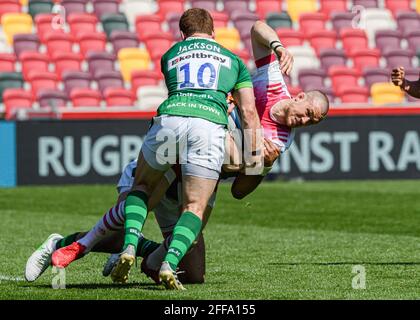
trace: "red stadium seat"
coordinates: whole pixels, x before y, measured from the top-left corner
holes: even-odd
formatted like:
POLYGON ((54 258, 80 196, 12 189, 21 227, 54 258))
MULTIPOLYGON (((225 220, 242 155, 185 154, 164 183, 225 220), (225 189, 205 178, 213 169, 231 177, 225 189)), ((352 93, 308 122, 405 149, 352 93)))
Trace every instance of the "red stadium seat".
POLYGON ((35 18, 35 22, 37 30, 37 33, 41 42, 45 44, 45 38, 48 33, 64 33, 64 30, 61 28, 56 28, 52 26, 58 26, 61 24, 56 24, 53 22, 60 22, 61 17, 57 14, 38 14, 35 18))
POLYGON ((50 107, 50 108, 65 107, 67 102, 67 96, 63 91, 57 90, 44 89, 37 93, 37 101, 38 101, 41 108, 50 107))
POLYGON ((161 25, 162 21, 160 16, 155 14, 156 15, 141 15, 136 17, 135 25, 136 29, 136 32, 140 40, 142 40, 150 34, 156 34, 162 32, 161 25))
POLYGON ((58 75, 61 80, 64 71, 80 71, 81 69, 82 56, 80 54, 71 52, 61 52, 63 53, 58 53, 56 54, 54 59, 55 65, 55 71, 57 75, 58 75))
POLYGON ((228 21, 229 21, 229 17, 225 12, 221 12, 215 11, 216 12, 211 12, 212 17, 213 17, 214 26, 215 30, 217 28, 227 27, 228 21))
POLYGON ((28 109, 32 108, 32 94, 24 89, 18 88, 8 88, 3 93, 3 99, 5 106, 5 118, 8 119, 12 118, 17 109, 28 109))
POLYGON ((338 93, 341 88, 341 87, 352 86, 357 86, 358 79, 359 75, 359 72, 354 68, 348 68, 344 66, 333 66, 329 69, 328 73, 331 79, 334 93, 338 93))
POLYGON ((148 51, 149 51, 151 59, 160 67, 160 60, 162 55, 172 46, 173 42, 173 37, 171 33, 167 32, 161 32, 157 34, 150 34, 144 38, 144 42, 148 51))
POLYGON ((135 93, 134 95, 132 91, 121 88, 107 88, 104 93, 105 100, 108 107, 130 106, 133 106, 135 102, 136 98, 135 93))
POLYGON ((320 1, 321 7, 320 11, 327 15, 329 17, 332 12, 343 12, 347 11, 347 5, 346 0, 322 0, 320 1))
POLYGON ((138 88, 144 86, 154 86, 158 85, 162 77, 160 72, 149 70, 136 70, 132 72, 131 77, 131 85, 132 91, 136 96, 138 88))
POLYGON ((265 19, 268 13, 276 12, 278 13, 282 11, 282 1, 278 0, 257 0, 255 4, 256 4, 256 13, 262 21, 263 20, 265 19))
POLYGON ((159 5, 158 13, 161 18, 161 20, 165 20, 168 13, 172 13, 176 12, 183 13, 184 11, 184 0, 158 0, 158 7, 159 5))
POLYGON ((15 71, 15 67, 16 57, 14 54, 4 53, 0 53, 0 72, 13 72, 15 71))
POLYGON ((100 92, 92 89, 82 88, 76 88, 71 91, 70 96, 72 103, 74 107, 100 107, 101 100, 101 96, 100 92))
POLYGON ((20 13, 21 11, 21 5, 19 1, 20 0, 2 0, 0 3, 0 19, 4 13, 20 13))
POLYGON ((327 16, 323 13, 322 12, 319 12, 315 13, 302 13, 299 17, 299 30, 305 34, 311 31, 321 30, 325 30, 325 25, 327 20, 328 20, 327 16))
POLYGON ((85 32, 87 33, 82 32, 84 33, 79 33, 77 40, 79 44, 80 50, 83 56, 87 55, 89 51, 96 52, 100 52, 105 51, 106 47, 106 37, 105 33, 95 32, 85 32))
POLYGON ((25 80, 29 78, 30 73, 34 71, 43 72, 47 72, 48 70, 49 58, 46 54, 35 52, 24 52, 20 54, 20 59, 22 66, 22 73, 25 80))
POLYGON ((363 72, 365 68, 374 68, 379 67, 380 51, 377 49, 357 49, 352 51, 351 58, 352 58, 354 63, 354 67, 361 73, 363 72))
POLYGON ((68 18, 67 19, 68 24, 69 22, 70 30, 71 34, 75 37, 77 37, 82 31, 83 33, 90 32, 96 32, 96 25, 98 21, 97 17, 95 15, 91 14, 70 14, 68 18))
POLYGON ((231 51, 238 56, 245 64, 249 64, 248 63, 250 59, 251 58, 248 50, 244 48, 245 49, 241 49, 233 50, 231 51))
POLYGON ((53 33, 47 33, 45 36, 45 40, 47 48, 47 52, 50 57, 51 58, 55 58, 54 57, 57 53, 68 52, 72 52, 73 41, 73 37, 69 34, 52 32, 53 33))
POLYGON ((278 28, 276 31, 280 39, 284 46, 288 47, 289 46, 299 46, 303 45, 304 40, 304 36, 302 32, 297 30, 292 29, 288 29, 278 28))
POLYGON ((319 56, 320 53, 322 49, 324 49, 335 48, 336 40, 336 32, 331 30, 318 30, 320 31, 316 31, 310 32, 308 37, 311 45, 315 50, 316 54, 319 56))
POLYGON ((59 81, 58 77, 55 73, 47 72, 42 72, 34 71, 29 74, 28 82, 29 81, 31 85, 31 90, 34 98, 36 98, 38 92, 43 89, 57 89, 58 79, 59 81))
POLYGON ((385 0, 385 7, 392 12, 393 16, 396 17, 396 14, 399 12, 403 12, 403 11, 407 12, 408 11, 412 11, 411 4, 411 0, 385 0))
POLYGON ((356 86, 342 86, 337 93, 337 95, 341 100, 342 103, 366 103, 368 102, 369 94, 369 89, 368 89, 364 87, 356 86))
POLYGON ((351 55, 352 50, 361 49, 367 49, 368 47, 368 41, 366 33, 363 30, 359 29, 342 29, 340 33, 343 45, 343 48, 346 53, 347 56, 351 55))

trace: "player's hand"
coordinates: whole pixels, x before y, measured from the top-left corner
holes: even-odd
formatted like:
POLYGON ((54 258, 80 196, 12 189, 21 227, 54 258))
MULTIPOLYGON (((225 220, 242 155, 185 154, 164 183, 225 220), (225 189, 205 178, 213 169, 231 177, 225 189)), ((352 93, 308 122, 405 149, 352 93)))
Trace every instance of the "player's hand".
POLYGON ((280 63, 280 70, 285 74, 289 76, 291 72, 293 67, 294 59, 292 55, 286 48, 282 47, 277 47, 275 51, 280 63))
POLYGON ((394 85, 401 87, 399 88, 404 88, 405 84, 405 71, 404 67, 398 67, 400 68, 393 69, 391 75, 391 81, 392 81, 394 85))
POLYGON ((270 140, 265 138, 264 139, 264 166, 266 167, 270 167, 274 164, 275 160, 279 157, 280 153, 280 148, 270 140))

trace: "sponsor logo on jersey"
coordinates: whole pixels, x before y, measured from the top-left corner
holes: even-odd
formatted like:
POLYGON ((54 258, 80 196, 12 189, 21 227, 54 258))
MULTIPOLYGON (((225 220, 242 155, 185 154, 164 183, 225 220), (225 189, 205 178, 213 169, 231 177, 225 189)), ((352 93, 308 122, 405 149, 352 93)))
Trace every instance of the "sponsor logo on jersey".
POLYGON ((191 51, 178 56, 168 61, 168 70, 170 70, 175 67, 180 63, 186 60, 200 59, 203 60, 212 60, 217 62, 225 67, 229 69, 231 68, 231 58, 227 56, 220 54, 214 53, 210 53, 203 51, 191 51))

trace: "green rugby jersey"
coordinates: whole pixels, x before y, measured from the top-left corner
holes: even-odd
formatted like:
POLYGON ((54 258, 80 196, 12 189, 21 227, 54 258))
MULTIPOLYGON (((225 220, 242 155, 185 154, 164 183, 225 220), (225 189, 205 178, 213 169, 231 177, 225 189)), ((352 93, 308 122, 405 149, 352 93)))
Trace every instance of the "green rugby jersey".
POLYGON ((233 90, 247 87, 252 88, 251 77, 246 67, 240 58, 213 40, 204 38, 192 37, 176 44, 163 55, 161 61, 161 68, 164 75, 168 92, 168 99, 161 104, 158 109, 158 115, 167 114, 172 115, 203 118, 212 122, 227 125, 227 107, 226 99, 227 93, 233 90))

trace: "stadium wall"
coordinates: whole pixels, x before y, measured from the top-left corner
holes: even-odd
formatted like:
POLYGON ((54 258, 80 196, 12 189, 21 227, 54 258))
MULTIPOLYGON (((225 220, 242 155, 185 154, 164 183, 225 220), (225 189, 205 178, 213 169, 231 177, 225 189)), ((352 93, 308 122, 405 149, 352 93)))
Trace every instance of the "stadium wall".
MULTIPOLYGON (((136 120, 95 120, 60 121, 56 120, 36 121, 0 122, 0 147, 1 157, 0 186, 7 187, 18 185, 108 183, 116 183, 122 168, 132 159, 136 157, 144 137, 150 124, 150 120, 138 119, 136 120)), ((294 143, 272 170, 271 179, 340 180, 347 179, 420 179, 420 112, 412 112, 390 115, 386 111, 382 115, 365 113, 349 116, 345 111, 333 112, 329 119, 316 126, 297 129, 294 143)))

